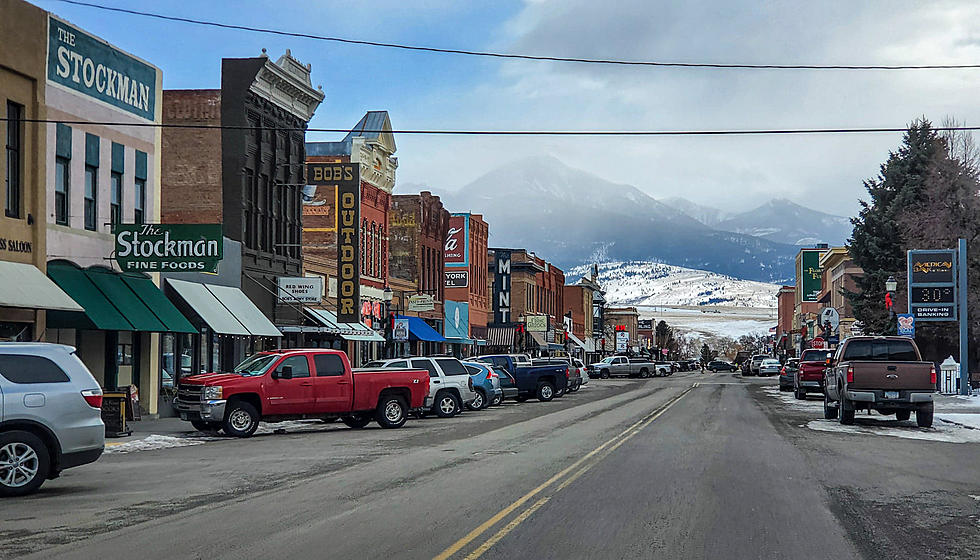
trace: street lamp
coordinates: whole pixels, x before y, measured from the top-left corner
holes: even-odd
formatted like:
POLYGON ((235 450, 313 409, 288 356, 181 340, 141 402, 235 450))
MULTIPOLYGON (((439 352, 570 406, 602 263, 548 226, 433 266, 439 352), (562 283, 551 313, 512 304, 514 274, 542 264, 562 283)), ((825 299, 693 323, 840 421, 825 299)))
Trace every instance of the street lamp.
POLYGON ((897 290, 897 282, 894 276, 891 274, 885 282, 886 298, 886 307, 889 313, 889 329, 894 322, 895 324, 896 316, 894 309, 894 295, 897 290))
POLYGON ((897 282, 894 276, 889 276, 885 283, 886 292, 893 293, 897 291, 897 282))
POLYGON ((386 285, 381 296, 385 306, 384 316, 386 323, 385 327, 387 352, 386 350, 386 357, 391 357, 391 349, 393 345, 393 324, 390 312, 391 303, 393 298, 393 292, 390 287, 386 285))

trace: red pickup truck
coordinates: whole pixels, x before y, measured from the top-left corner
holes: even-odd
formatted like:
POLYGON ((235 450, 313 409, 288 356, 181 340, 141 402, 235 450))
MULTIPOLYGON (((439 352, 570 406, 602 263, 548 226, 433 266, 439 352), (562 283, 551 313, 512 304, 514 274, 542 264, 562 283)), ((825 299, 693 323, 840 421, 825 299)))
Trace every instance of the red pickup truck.
POLYGON ((429 389, 429 374, 425 370, 403 369, 352 370, 346 354, 336 350, 314 349, 285 349, 254 354, 229 373, 202 374, 181 378, 173 406, 182 419, 191 421, 194 427, 203 431, 223 430, 228 436, 251 437, 260 421, 274 422, 286 420, 317 418, 326 420, 339 419, 352 428, 362 428, 375 419, 384 428, 398 428, 404 424, 409 412, 422 408, 429 389))
POLYGON ((808 392, 824 393, 824 379, 827 362, 833 355, 833 351, 820 349, 808 349, 803 351, 799 360, 798 370, 794 382, 794 396, 798 399, 805 399, 808 392))

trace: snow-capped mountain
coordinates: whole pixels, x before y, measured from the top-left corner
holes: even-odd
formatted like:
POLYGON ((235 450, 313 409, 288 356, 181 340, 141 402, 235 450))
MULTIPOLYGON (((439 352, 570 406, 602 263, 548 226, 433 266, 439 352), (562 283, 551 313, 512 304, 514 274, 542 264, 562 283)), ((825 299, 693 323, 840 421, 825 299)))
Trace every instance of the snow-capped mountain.
POLYGON ((789 200, 776 198, 757 208, 730 217, 719 222, 714 226, 720 229, 760 237, 774 241, 793 244, 799 246, 817 243, 828 243, 832 245, 842 245, 851 234, 853 227, 848 218, 829 214, 801 206, 789 200))
POLYGON ((700 222, 710 227, 714 227, 722 221, 732 216, 732 213, 713 207, 697 203, 682 197, 671 197, 660 200, 662 203, 680 211, 700 222))
MULTIPOLYGON (((667 306, 692 306, 715 305, 739 307, 776 307, 776 298, 780 285, 739 279, 702 270, 697 270, 654 262, 631 261, 627 262, 605 262, 598 265, 598 282, 603 288, 607 301, 616 305, 667 306)), ((582 265, 572 269, 565 275, 570 283, 591 273, 591 265, 582 265)))
POLYGON ((596 261, 655 261, 747 279, 778 282, 792 278, 797 248, 790 245, 737 233, 716 230, 628 185, 610 182, 588 172, 570 167, 553 157, 528 157, 493 170, 454 193, 439 193, 447 208, 454 212, 482 213, 490 225, 489 246, 527 248, 564 269, 596 261))

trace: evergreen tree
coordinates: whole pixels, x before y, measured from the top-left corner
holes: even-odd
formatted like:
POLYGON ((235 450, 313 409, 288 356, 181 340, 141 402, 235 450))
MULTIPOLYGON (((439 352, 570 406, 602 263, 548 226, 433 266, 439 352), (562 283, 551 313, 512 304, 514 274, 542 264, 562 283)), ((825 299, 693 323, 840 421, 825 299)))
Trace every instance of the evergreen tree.
POLYGON ((896 300, 904 302, 907 245, 899 219, 906 210, 919 204, 926 179, 930 174, 936 160, 944 154, 943 144, 927 119, 921 119, 912 123, 904 135, 902 145, 896 152, 890 152, 888 159, 881 167, 879 175, 863 182, 871 198, 867 201, 862 200, 859 216, 851 219, 854 227, 848 250, 854 262, 864 270, 864 275, 857 280, 857 292, 843 290, 853 309, 855 318, 863 323, 866 333, 895 333, 895 325, 890 323, 890 317, 885 305, 885 282, 890 275, 900 281, 896 300))

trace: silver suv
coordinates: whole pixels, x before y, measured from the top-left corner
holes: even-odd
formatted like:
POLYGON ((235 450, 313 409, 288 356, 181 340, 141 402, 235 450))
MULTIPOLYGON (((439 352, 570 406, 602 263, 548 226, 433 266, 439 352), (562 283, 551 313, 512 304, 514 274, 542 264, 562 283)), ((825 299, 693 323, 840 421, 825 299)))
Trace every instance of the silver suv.
POLYGON ((101 417, 102 389, 77 356, 73 347, 46 343, 0 343, 0 497, 25 495, 36 491, 46 479, 55 478, 65 469, 93 462, 103 453, 105 430, 101 417))

